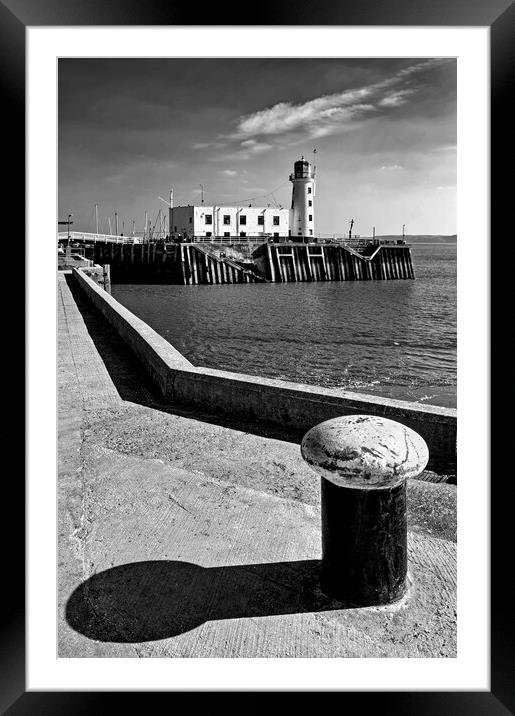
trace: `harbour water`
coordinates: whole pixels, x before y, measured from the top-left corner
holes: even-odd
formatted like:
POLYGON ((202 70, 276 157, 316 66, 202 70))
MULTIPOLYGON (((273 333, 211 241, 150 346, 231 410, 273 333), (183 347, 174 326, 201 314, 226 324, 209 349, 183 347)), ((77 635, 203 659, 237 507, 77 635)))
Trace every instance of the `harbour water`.
POLYGON ((195 365, 264 376, 449 407, 456 407, 456 244, 414 244, 412 252, 416 280, 256 284, 202 285, 197 286, 116 284, 112 286, 113 296, 168 340, 195 365))

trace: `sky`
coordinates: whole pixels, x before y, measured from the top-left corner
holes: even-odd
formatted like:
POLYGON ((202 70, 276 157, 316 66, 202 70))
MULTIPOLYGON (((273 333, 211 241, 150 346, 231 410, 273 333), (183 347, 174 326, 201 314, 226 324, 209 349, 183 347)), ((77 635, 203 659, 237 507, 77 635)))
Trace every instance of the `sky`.
POLYGON ((58 142, 59 220, 73 213, 74 230, 95 231, 95 203, 98 207, 101 232, 114 231, 117 212, 119 232, 142 231, 147 210, 150 222, 155 223, 160 209, 167 213, 166 202, 173 185, 175 205, 200 204, 202 183, 205 203, 290 207, 292 186, 288 179, 295 161, 303 156, 316 164, 315 228, 318 235, 348 234, 350 219, 354 219, 353 233, 361 235, 401 234, 403 223, 407 234, 456 234, 456 61, 452 59, 324 59, 310 58, 288 59, 263 58, 251 59, 59 59, 58 73, 59 101, 58 142))

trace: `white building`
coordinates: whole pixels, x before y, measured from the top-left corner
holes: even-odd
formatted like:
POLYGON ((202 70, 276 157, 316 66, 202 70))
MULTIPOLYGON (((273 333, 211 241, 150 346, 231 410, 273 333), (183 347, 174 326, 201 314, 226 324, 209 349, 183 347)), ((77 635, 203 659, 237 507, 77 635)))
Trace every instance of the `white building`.
POLYGON ((314 236, 314 214, 315 172, 310 163, 302 158, 294 164, 294 173, 289 176, 293 184, 291 209, 248 206, 219 206, 193 205, 173 207, 172 192, 169 213, 169 222, 171 237, 196 238, 227 238, 248 237, 252 238, 287 237, 307 237, 314 236))

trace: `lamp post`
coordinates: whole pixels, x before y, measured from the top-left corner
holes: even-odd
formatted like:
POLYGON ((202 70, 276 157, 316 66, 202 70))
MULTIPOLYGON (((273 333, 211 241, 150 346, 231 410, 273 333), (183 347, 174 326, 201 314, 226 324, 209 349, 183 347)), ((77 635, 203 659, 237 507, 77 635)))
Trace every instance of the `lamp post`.
POLYGON ((68 247, 70 244, 70 220, 73 215, 74 214, 70 213, 67 218, 68 229, 67 234, 67 239, 68 247))

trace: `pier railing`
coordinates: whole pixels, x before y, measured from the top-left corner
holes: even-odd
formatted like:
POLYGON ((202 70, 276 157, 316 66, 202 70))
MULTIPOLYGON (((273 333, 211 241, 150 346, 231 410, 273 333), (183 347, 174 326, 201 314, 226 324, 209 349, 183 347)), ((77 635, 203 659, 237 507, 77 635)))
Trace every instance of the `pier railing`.
POLYGON ((58 232, 57 237, 59 242, 68 241, 69 238, 70 243, 76 242, 109 243, 131 244, 138 243, 142 243, 142 241, 139 237, 105 234, 100 234, 84 232, 78 232, 74 231, 69 233, 67 232, 58 232))
POLYGON ((192 236, 181 239, 169 239, 169 241, 191 243, 200 243, 220 245, 230 245, 234 244, 245 245, 256 245, 265 243, 284 244, 334 244, 343 244, 354 248, 367 247, 371 245, 387 245, 406 244, 406 241, 401 239, 396 240, 391 238, 387 240, 363 237, 356 237, 350 238, 346 237, 328 236, 319 235, 315 237, 309 236, 302 237, 261 235, 247 236, 232 235, 227 237, 220 237, 192 236))
POLYGON ((181 239, 168 237, 152 238, 137 236, 129 236, 72 231, 74 232, 58 232, 57 237, 60 243, 110 243, 123 244, 160 243, 197 243, 226 246, 236 244, 242 246, 246 245, 254 247, 263 243, 286 244, 298 243, 305 244, 342 244, 356 249, 370 246, 405 244, 405 240, 382 240, 373 238, 361 237, 346 238, 333 235, 324 235, 299 237, 285 236, 274 236, 270 234, 263 234, 242 237, 238 235, 209 237, 205 236, 192 236, 181 239))

